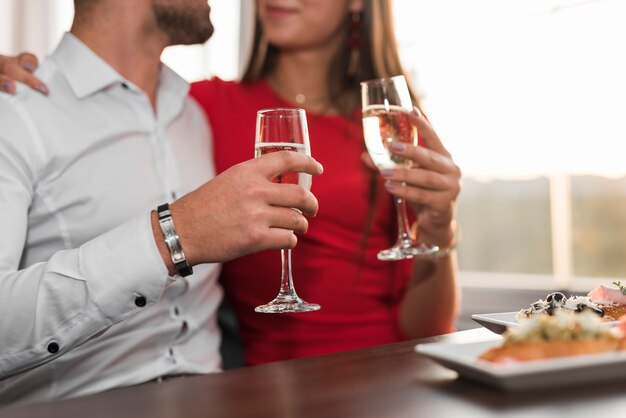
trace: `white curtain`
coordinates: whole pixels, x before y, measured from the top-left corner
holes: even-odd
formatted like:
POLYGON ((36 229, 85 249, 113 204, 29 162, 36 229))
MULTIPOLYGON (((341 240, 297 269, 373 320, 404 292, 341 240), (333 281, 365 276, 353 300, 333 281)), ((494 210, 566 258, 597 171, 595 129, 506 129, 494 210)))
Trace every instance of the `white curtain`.
MULTIPOLYGON (((251 21, 253 14, 253 0, 210 0, 212 11, 212 20, 216 29, 213 37, 207 44, 199 46, 171 47, 164 52, 163 60, 186 79, 192 81, 216 75, 224 79, 234 79, 239 76, 250 43, 251 33, 251 21)), ((53 50, 63 33, 70 28, 73 14, 73 0, 0 0, 0 54, 14 54, 24 51, 30 51, 42 58, 53 50)))
POLYGON ((15 54, 21 51, 29 50, 41 57, 50 52, 54 47, 65 30, 69 29, 73 12, 73 0, 0 0, 0 53, 15 54))

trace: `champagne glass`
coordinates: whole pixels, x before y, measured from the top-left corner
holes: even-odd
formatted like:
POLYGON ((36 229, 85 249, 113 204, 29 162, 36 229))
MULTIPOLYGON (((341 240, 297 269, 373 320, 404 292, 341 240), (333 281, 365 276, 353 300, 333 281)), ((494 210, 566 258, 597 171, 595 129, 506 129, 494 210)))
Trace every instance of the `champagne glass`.
MULTIPOLYGON (((413 105, 405 77, 398 76, 361 82, 362 110, 365 143, 369 154, 379 170, 388 168, 405 167, 410 168, 413 162, 392 154, 389 148, 395 141, 418 145, 418 135, 417 128, 411 123, 410 113, 413 109, 413 105)), ((378 260, 398 260, 416 257, 434 258, 439 251, 439 247, 418 241, 411 231, 408 223, 405 199, 394 197, 397 217, 398 234, 396 243, 390 248, 378 252, 378 260)))
MULTIPOLYGON (((256 130, 255 157, 275 152, 286 150, 311 155, 305 110, 301 109, 283 108, 276 108, 257 111, 256 130)), ((268 303, 255 308, 255 312, 270 313, 305 312, 319 310, 321 305, 308 303, 299 298, 294 288, 291 266, 291 249, 281 249, 282 271, 281 282, 279 292, 275 299, 268 303)), ((310 190, 312 179, 311 175, 303 173, 289 172, 277 176, 271 181, 279 183, 285 183, 298 184, 310 190)))

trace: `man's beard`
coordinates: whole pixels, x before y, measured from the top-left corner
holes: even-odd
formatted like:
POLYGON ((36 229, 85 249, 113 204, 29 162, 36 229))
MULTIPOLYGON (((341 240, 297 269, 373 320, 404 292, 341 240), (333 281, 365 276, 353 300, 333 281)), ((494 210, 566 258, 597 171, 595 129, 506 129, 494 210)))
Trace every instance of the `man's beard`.
POLYGON ((210 8, 207 6, 200 11, 194 10, 188 7, 171 5, 155 4, 154 7, 157 23, 160 29, 169 36, 171 45, 186 45, 201 44, 207 41, 213 33, 214 28, 210 19, 210 8))

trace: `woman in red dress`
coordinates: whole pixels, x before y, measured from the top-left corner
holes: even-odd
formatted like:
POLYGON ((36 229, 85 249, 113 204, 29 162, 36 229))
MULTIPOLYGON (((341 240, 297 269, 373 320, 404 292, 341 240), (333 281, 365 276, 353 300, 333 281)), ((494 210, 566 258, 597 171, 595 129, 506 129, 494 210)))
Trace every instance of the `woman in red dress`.
POLYGON ((404 151, 420 168, 392 170, 384 178, 366 163, 360 111, 359 81, 402 74, 392 29, 390 0, 257 0, 257 25, 252 56, 242 82, 227 82, 215 79, 193 83, 191 93, 205 111, 213 131, 217 172, 253 156, 256 110, 274 107, 301 107, 307 109, 312 155, 326 167, 324 174, 314 180, 312 190, 320 202, 319 214, 311 220, 308 233, 298 237, 299 243, 293 254, 293 274, 298 294, 307 301, 320 304, 321 311, 278 315, 254 313, 254 307, 269 302, 278 291, 281 264, 278 251, 262 252, 225 263, 221 278, 227 297, 237 314, 247 364, 253 364, 314 355, 448 332, 453 328, 460 297, 456 277, 456 257, 454 250, 444 257, 431 260, 379 261, 376 256, 378 251, 393 244, 397 230, 392 195, 405 198, 419 220, 419 234, 424 241, 444 247, 452 246, 456 236, 455 211, 460 179, 460 171, 425 120, 415 116, 422 148, 409 147, 404 151))

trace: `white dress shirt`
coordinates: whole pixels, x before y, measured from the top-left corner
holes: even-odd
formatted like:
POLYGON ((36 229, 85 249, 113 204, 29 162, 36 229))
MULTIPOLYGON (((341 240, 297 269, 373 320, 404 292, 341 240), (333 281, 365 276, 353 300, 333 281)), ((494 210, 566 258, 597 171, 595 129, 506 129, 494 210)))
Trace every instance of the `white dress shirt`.
POLYGON ((149 211, 200 186, 214 175, 209 127, 201 110, 188 96, 188 84, 163 64, 160 71, 156 115, 146 95, 120 75, 70 33, 66 34, 55 52, 43 62, 36 75, 49 85, 49 97, 19 85, 16 96, 0 95, 0 298, 0 403, 35 401, 71 397, 144 382, 169 374, 214 372, 220 370, 219 341, 216 312, 223 293, 216 281, 220 265, 196 266, 193 275, 170 283, 165 266, 154 241, 149 211))

